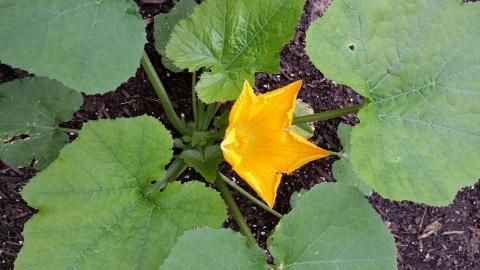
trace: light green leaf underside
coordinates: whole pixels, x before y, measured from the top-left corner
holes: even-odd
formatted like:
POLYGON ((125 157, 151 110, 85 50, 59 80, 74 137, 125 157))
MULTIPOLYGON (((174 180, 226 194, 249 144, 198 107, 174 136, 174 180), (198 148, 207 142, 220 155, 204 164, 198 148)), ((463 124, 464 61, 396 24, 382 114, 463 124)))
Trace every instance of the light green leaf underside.
MULTIPOLYGON (((292 129, 304 138, 309 139, 313 137, 315 129, 313 125, 313 123, 302 123, 300 124, 292 125, 292 129)), ((294 117, 296 117, 314 114, 314 111, 312 107, 300 99, 297 99, 296 105, 294 113, 294 117)))
POLYGON ((57 81, 36 77, 31 77, 0 84, 0 160, 19 167, 29 166, 33 158, 37 161, 34 166, 40 169, 46 168, 57 156, 60 150, 68 141, 68 136, 57 127, 59 123, 70 120, 73 114, 83 104, 83 98, 81 94, 66 87, 57 81), (15 140, 14 136, 27 135, 29 138, 15 140))
POLYGON ((166 57, 165 49, 175 25, 181 20, 185 18, 192 13, 197 4, 194 0, 182 0, 176 4, 172 10, 167 13, 161 13, 155 16, 154 21, 154 29, 155 47, 158 52, 162 55, 162 63, 165 67, 174 72, 179 72, 183 70, 177 67, 176 67, 172 60, 166 57))
POLYGON ((359 113, 360 123, 353 131, 351 141, 351 160, 355 170, 373 189, 385 197, 397 200, 408 200, 434 205, 448 205, 460 188, 475 183, 480 176, 480 105, 480 52, 477 47, 480 42, 480 29, 477 22, 480 17, 480 5, 476 3, 466 3, 450 0, 401 1, 385 0, 370 1, 340 0, 334 2, 325 15, 313 24, 307 35, 307 51, 312 61, 328 78, 350 86, 364 96, 370 98, 371 103, 359 113))
POLYGON ((167 259, 159 270, 176 270, 180 269, 185 270, 266 270, 265 253, 256 245, 249 245, 246 238, 239 233, 224 229, 198 229, 185 232, 180 238, 167 259))
POLYGON ((315 270, 385 270, 396 269, 396 250, 394 240, 375 211, 371 207, 366 199, 356 188, 338 183, 325 184, 317 185, 300 197, 292 211, 282 218, 276 228, 274 233, 268 240, 270 250, 274 258, 278 269, 315 270))
POLYGON ((266 0, 262 1, 250 0, 206 0, 194 10, 193 14, 176 25, 166 49, 167 55, 177 66, 191 70, 198 70, 203 67, 210 69, 203 73, 196 89, 200 98, 205 102, 209 103, 236 99, 240 93, 244 80, 253 83, 255 71, 261 71, 275 73, 279 72, 279 53, 283 46, 292 38, 304 4, 304 0, 266 0))
POLYGON ((75 141, 64 148, 56 161, 32 179, 22 192, 23 199, 40 211, 25 226, 24 234, 25 238, 24 245, 15 264, 15 269, 158 269, 181 234, 195 226, 205 226, 220 227, 226 215, 225 207, 218 193, 198 182, 190 182, 183 185, 177 182, 168 185, 163 192, 155 192, 148 196, 144 195, 152 180, 161 178, 165 174, 164 167, 172 157, 172 139, 170 134, 157 119, 143 116, 135 118, 111 120, 102 120, 86 124, 75 141))
POLYGON ((88 93, 103 93, 114 89, 134 74, 139 65, 139 61, 146 41, 143 21, 139 15, 135 3, 130 0, 52 0, 46 1, 24 0, 3 0, 0 4, 0 60, 4 63, 26 70, 40 76, 45 76, 55 79, 76 90, 88 93))
POLYGON ((339 136, 341 143, 343 147, 341 159, 336 161, 333 165, 332 171, 335 178, 337 182, 357 187, 365 196, 371 196, 372 190, 358 175, 354 170, 350 161, 351 149, 350 139, 351 139, 352 126, 340 122, 337 132, 339 136))
POLYGON ((161 13, 155 16, 154 27, 155 47, 160 54, 164 55, 167 44, 175 25, 181 20, 185 18, 192 13, 197 4, 194 0, 182 0, 175 5, 169 13, 161 13))

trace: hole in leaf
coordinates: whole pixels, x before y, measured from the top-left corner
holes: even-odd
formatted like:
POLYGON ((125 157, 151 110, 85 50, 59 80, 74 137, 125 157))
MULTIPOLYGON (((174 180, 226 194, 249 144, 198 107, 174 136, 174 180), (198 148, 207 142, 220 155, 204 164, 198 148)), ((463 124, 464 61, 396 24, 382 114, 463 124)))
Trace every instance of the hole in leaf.
POLYGON ((158 181, 156 180, 152 180, 150 183, 153 185, 154 184, 158 181))
POLYGON ((20 141, 27 140, 31 137, 27 134, 19 134, 21 135, 16 135, 12 137, 9 139, 3 141, 4 144, 15 144, 13 143, 20 141))
POLYGON ((352 51, 354 51, 356 49, 356 45, 355 44, 352 44, 348 45, 348 48, 352 51))

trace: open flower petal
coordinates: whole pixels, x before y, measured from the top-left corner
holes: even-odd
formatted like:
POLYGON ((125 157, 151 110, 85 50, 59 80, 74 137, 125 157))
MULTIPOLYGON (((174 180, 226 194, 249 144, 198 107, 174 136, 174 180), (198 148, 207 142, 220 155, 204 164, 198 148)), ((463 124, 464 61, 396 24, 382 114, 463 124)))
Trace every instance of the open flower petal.
POLYGON ((297 94, 301 87, 301 80, 263 95, 256 96, 248 82, 244 83, 243 91, 232 108, 229 119, 229 126, 221 146, 226 160, 231 164, 233 168, 258 194, 271 208, 274 204, 277 190, 283 173, 290 173, 312 160, 328 156, 329 152, 316 146, 305 139, 291 129, 297 94))

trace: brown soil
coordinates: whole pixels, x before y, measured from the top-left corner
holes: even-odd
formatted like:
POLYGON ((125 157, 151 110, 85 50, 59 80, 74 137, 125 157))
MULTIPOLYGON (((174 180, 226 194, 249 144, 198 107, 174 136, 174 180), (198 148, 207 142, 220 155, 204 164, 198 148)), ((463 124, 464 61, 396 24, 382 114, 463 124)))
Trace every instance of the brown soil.
MULTIPOLYGON (((473 270, 480 269, 480 184, 460 191, 452 206, 439 208, 406 202, 393 202, 383 199, 375 194, 370 197, 370 201, 394 236, 397 244, 399 269, 464 269, 473 270), (431 227, 437 228, 428 234, 431 227)), ((322 14, 329 4, 330 0, 308 0, 295 37, 291 43, 285 46, 281 54, 281 73, 277 75, 258 73, 256 77, 256 89, 260 92, 271 90, 295 80, 302 79, 304 84, 299 97, 313 107, 316 112, 343 107, 362 102, 362 98, 349 88, 325 79, 321 73, 313 67, 305 53, 304 48, 305 31, 313 20, 322 14)), ((66 127, 80 128, 84 122, 103 118, 127 117, 146 114, 159 118, 169 127, 155 93, 143 72, 140 68, 135 75, 115 91, 102 95, 89 95, 85 97, 85 103, 71 122, 65 123, 66 127)), ((23 225, 35 211, 20 198, 19 191, 36 172, 31 168, 17 169, 9 167, 0 162, 0 269, 13 269, 13 262, 22 245, 22 235, 23 225)), ((279 189, 278 200, 275 208, 282 213, 287 213, 290 208, 289 198, 293 192, 309 188, 318 183, 334 181, 331 170, 335 158, 328 158, 308 164, 291 175, 285 177, 279 189)), ((146 48, 161 78, 170 94, 176 110, 190 117, 190 75, 185 72, 177 74, 167 71, 162 65, 150 42, 146 48)), ((266 248, 266 239, 278 220, 231 190, 247 220, 249 226, 262 247, 266 248)), ((316 132, 313 141, 323 148, 339 151, 341 147, 335 130, 341 121, 354 125, 358 121, 354 115, 342 118, 316 123, 316 132)), ((142 14, 148 24, 149 41, 153 42, 151 18, 154 14, 168 11, 173 5, 171 1, 152 1, 157 3, 147 4, 148 0, 139 1, 142 14)), ((27 76, 25 72, 0 64, 0 83, 27 76)), ((236 179, 240 179, 225 164, 221 170, 236 179)), ((236 225, 231 216, 224 226, 237 230, 236 225)), ((195 177, 194 173, 189 170, 181 177, 186 180, 195 177)), ((241 180, 236 182, 246 189, 250 190, 241 180)))

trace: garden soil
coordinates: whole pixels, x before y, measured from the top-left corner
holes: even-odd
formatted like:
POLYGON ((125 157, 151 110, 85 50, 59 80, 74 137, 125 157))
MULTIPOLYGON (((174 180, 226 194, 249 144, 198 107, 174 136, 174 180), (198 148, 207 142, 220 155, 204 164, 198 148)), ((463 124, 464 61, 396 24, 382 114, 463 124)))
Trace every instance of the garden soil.
MULTIPOLYGON (((398 251, 398 265, 401 270, 453 269, 480 270, 480 183, 475 186, 462 189, 458 194, 453 204, 447 207, 433 207, 407 202, 392 202, 374 194, 369 199, 372 206, 381 216, 384 223, 394 236, 398 251)), ((274 89, 296 80, 303 80, 303 87, 298 97, 313 107, 316 112, 345 107, 362 102, 362 98, 350 89, 327 79, 312 65, 305 53, 305 32, 312 21, 323 14, 331 0, 306 0, 305 9, 294 38, 281 52, 281 74, 256 73, 256 91, 260 93, 274 89)), ((114 91, 103 95, 86 95, 84 104, 71 121, 63 124, 66 127, 81 128, 84 122, 99 119, 136 116, 146 114, 159 118, 170 129, 157 97, 144 72, 140 68, 134 76, 114 91)), ((36 172, 32 167, 18 169, 10 167, 0 162, 0 270, 13 269, 13 263, 22 246, 23 241, 22 232, 24 224, 36 211, 27 205, 19 194, 22 188, 36 172)), ((187 72, 179 73, 168 72, 161 64, 160 58, 152 46, 152 16, 160 12, 167 12, 175 4, 171 1, 157 0, 137 0, 147 27, 149 42, 146 49, 170 95, 176 111, 183 113, 188 120, 191 116, 190 96, 191 78, 187 72)), ((279 189, 275 210, 286 214, 290 209, 290 198, 293 193, 308 189, 321 182, 333 182, 332 167, 335 158, 329 157, 309 164, 290 175, 284 177, 279 189)), ((264 250, 268 249, 265 241, 279 220, 231 190, 254 235, 264 250)), ((353 114, 341 118, 315 123, 316 131, 312 141, 323 148, 339 152, 341 148, 336 132, 339 123, 344 122, 353 125, 359 121, 353 114)), ((31 75, 23 71, 0 64, 0 83, 31 75)), ((244 188, 251 191, 239 177, 226 165, 222 165, 222 170, 244 188)), ((181 177, 184 182, 200 176, 188 169, 181 177)), ((231 215, 223 226, 238 230, 231 215)), ((273 260, 266 250, 270 263, 273 260)), ((72 141, 76 137, 71 135, 72 141)))

